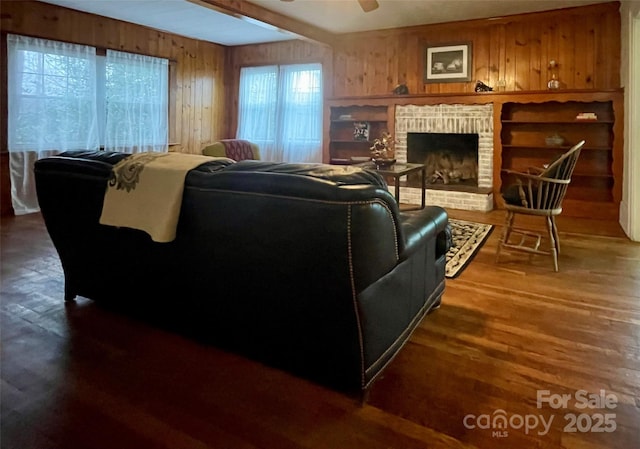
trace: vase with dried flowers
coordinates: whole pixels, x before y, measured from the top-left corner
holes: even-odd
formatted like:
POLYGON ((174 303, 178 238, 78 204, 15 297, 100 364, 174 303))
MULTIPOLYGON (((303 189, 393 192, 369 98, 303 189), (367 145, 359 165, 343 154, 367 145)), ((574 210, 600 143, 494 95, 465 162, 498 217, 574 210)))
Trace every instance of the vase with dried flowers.
POLYGON ((378 169, 388 167, 396 163, 394 147, 395 141, 389 132, 385 132, 382 133, 380 138, 376 138, 373 142, 373 144, 370 148, 371 154, 372 155, 371 159, 378 169))

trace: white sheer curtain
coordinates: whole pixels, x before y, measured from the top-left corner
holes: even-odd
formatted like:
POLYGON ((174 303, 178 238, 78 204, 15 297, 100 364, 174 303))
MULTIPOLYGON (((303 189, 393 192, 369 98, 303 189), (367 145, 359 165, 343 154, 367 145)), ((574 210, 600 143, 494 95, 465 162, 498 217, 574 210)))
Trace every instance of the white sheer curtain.
POLYGON ((280 66, 280 83, 282 87, 280 96, 281 104, 280 113, 282 118, 280 146, 282 150, 282 160, 293 162, 322 162, 322 111, 323 106, 322 83, 322 72, 320 64, 307 64, 303 65, 280 66))
POLYGON ((273 161, 300 162, 322 162, 322 64, 299 64, 299 65, 249 67, 241 68, 239 99, 239 109, 237 138, 249 140, 259 145, 262 159, 273 161))
POLYGON ((278 66, 262 66, 260 67, 245 67, 241 69, 238 108, 238 121, 237 138, 251 141, 259 146, 261 159, 269 161, 281 160, 278 154, 276 142, 277 118, 278 66))
POLYGON ((168 59, 107 50, 105 80, 105 90, 106 124, 104 136, 106 150, 126 152, 168 151, 168 59))
POLYGON ((8 146, 10 157, 10 171, 12 200, 14 211, 18 215, 39 211, 33 174, 33 164, 38 159, 72 149, 98 149, 99 143, 96 104, 96 74, 95 49, 91 47, 16 35, 7 34, 8 146))

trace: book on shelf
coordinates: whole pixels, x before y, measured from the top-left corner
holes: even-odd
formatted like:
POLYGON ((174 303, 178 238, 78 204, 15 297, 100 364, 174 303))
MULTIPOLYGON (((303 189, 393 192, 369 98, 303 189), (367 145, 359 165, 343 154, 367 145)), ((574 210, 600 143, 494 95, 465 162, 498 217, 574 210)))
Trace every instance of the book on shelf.
POLYGON ((577 114, 576 119, 577 120, 597 120, 597 114, 593 112, 581 112, 577 114))
POLYGON ((365 141, 369 140, 369 122, 354 122, 354 132, 353 136, 354 140, 361 141, 365 141))

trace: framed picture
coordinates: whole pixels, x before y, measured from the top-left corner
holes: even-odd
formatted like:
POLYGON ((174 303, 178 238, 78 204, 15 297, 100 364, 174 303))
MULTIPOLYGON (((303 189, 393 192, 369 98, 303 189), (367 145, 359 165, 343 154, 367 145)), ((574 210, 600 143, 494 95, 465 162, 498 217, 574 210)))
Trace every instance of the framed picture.
POLYGON ((369 141, 369 122, 354 122, 354 132, 353 136, 354 140, 361 141, 369 141))
POLYGON ((462 82, 471 81, 472 69, 472 43, 466 43, 435 46, 425 45, 424 50, 424 59, 425 63, 424 74, 424 83, 433 83, 462 82))

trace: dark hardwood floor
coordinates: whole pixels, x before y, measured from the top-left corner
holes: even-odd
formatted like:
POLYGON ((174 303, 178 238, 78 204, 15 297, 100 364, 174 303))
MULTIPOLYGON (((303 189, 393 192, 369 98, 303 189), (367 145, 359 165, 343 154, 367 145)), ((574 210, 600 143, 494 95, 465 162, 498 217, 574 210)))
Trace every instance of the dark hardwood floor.
POLYGON ((559 222, 562 250, 559 273, 553 273, 550 257, 504 254, 499 265, 493 260, 504 214, 450 211, 451 216, 499 225, 467 269, 456 279, 448 280, 442 307, 427 317, 372 389, 367 404, 283 373, 79 298, 75 305, 63 305, 63 278, 59 261, 39 214, 1 219, 1 442, 5 449, 146 448, 288 449, 293 448, 353 449, 472 448, 640 448, 640 245, 627 240, 617 224, 561 218, 559 222), (608 396, 608 405, 590 396, 592 408, 579 408, 586 393, 608 396), (567 406, 553 409, 555 395, 567 395, 567 406), (554 399, 537 408, 537 394, 554 399), (506 417, 506 427, 498 428, 500 417, 506 417))

